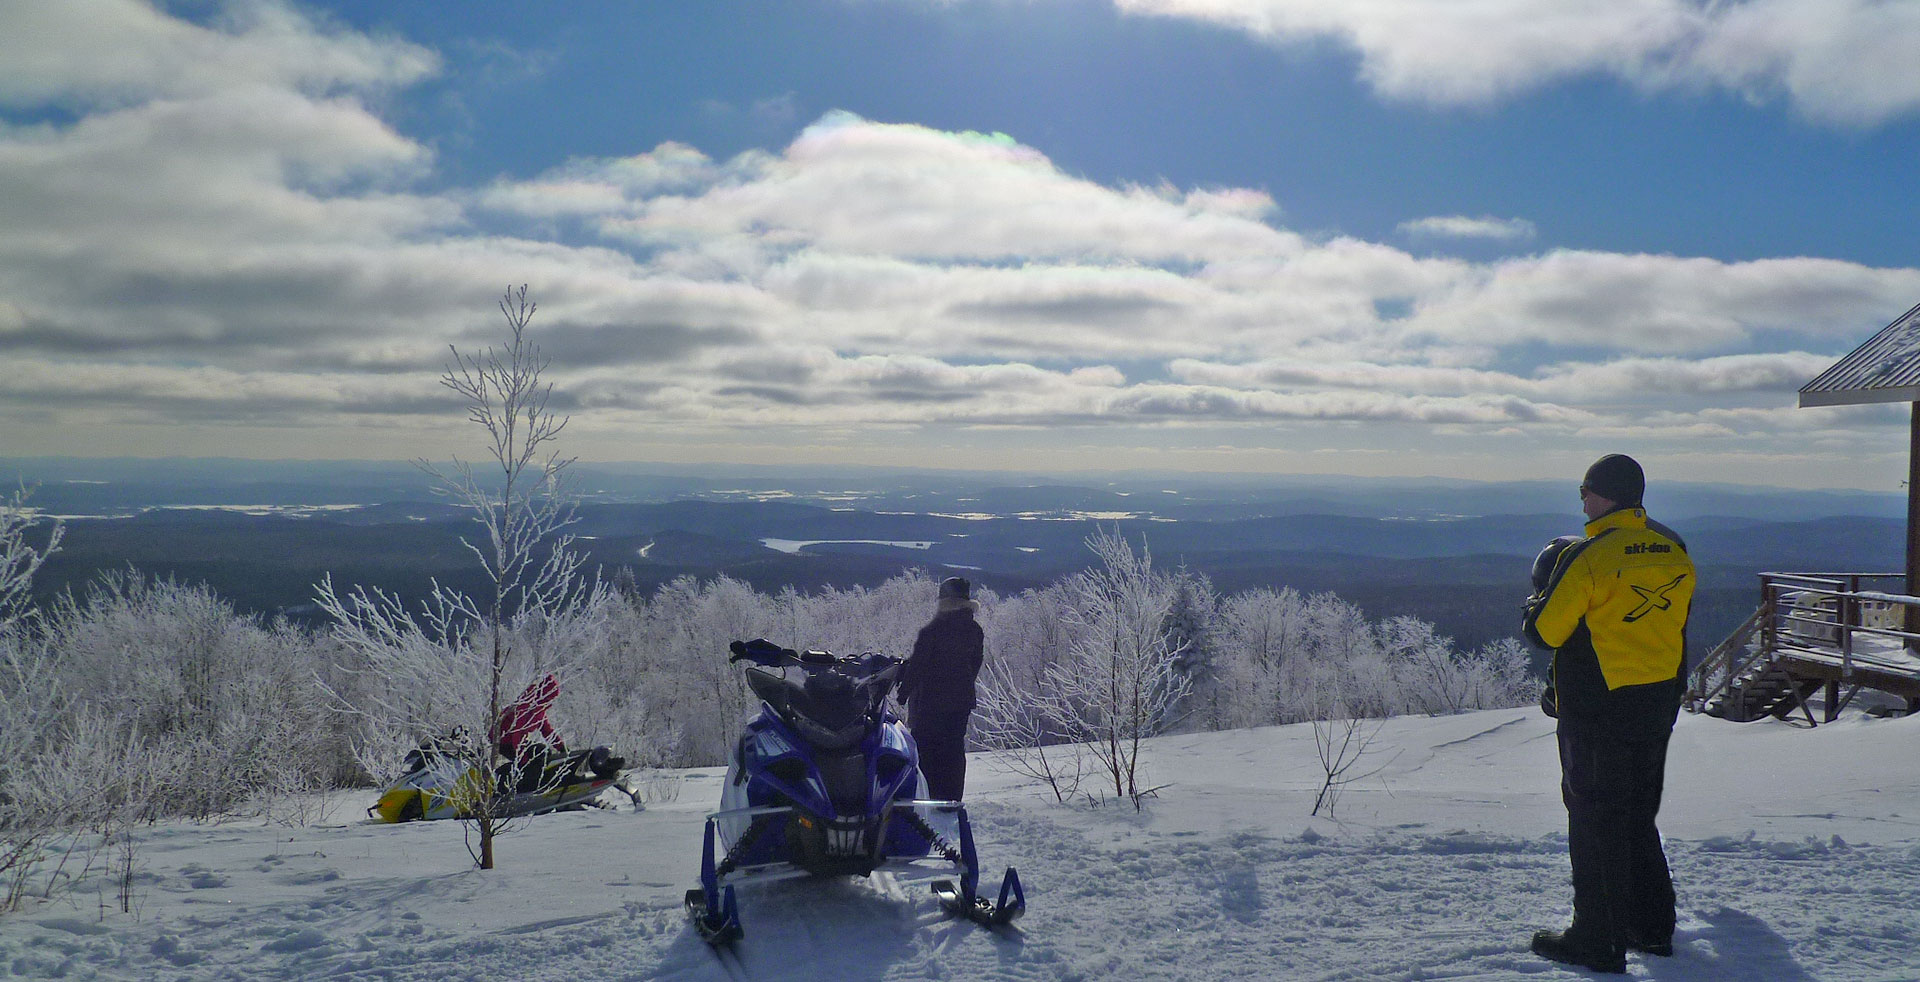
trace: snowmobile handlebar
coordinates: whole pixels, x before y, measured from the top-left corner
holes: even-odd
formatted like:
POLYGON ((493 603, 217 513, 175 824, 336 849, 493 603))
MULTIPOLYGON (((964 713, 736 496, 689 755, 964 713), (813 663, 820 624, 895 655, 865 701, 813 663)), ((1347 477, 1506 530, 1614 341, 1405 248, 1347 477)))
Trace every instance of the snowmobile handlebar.
POLYGON ((729 660, 730 663, 746 660, 760 665, 772 667, 790 664, 801 664, 801 655, 794 650, 782 647, 762 638, 757 638, 746 642, 735 640, 729 646, 732 656, 729 660))
POLYGON ((830 651, 796 651, 791 648, 783 648, 764 638, 756 638, 750 642, 734 642, 727 648, 734 653, 727 662, 747 661, 773 669, 786 665, 870 665, 875 658, 891 662, 900 660, 890 655, 875 655, 871 653, 841 657, 830 651))
POLYGON ((732 653, 729 663, 748 661, 764 667, 800 666, 805 667, 838 666, 859 667, 875 673, 901 661, 893 656, 872 653, 846 657, 836 656, 827 651, 811 650, 802 652, 780 646, 765 639, 755 639, 750 641, 732 641, 729 648, 732 653))

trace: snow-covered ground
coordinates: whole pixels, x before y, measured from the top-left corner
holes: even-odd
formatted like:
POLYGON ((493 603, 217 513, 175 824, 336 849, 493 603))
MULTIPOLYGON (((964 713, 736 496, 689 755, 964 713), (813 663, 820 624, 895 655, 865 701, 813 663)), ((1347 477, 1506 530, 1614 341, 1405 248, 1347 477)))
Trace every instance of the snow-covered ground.
MULTIPOLYGON (((1138 815, 1127 804, 1066 805, 973 757, 970 798, 985 865, 1017 865, 1028 888, 1028 916, 1003 932, 943 919, 923 886, 888 879, 778 882, 742 891, 746 937, 727 959, 710 952, 685 922, 680 901, 696 870, 702 814, 718 800, 719 770, 686 771, 671 801, 540 817, 500 844, 500 869, 473 870, 457 823, 382 826, 362 820, 370 794, 336 796, 310 825, 168 823, 141 833, 133 914, 118 913, 111 882, 90 882, 0 920, 0 965, 17 977, 79 979, 598 980, 1131 979, 1561 979, 1586 975, 1529 955, 1530 932, 1565 921, 1570 893, 1551 721, 1528 709, 1385 721, 1363 767, 1379 773, 1345 790, 1334 819, 1308 817, 1322 775, 1309 726, 1161 738, 1145 754, 1150 778, 1170 785, 1138 815)), ((1848 716, 1816 729, 1683 716, 1674 740, 1663 825, 1681 899, 1681 923, 1673 959, 1630 957, 1632 975, 1657 980, 1920 980, 1920 720, 1848 716)))

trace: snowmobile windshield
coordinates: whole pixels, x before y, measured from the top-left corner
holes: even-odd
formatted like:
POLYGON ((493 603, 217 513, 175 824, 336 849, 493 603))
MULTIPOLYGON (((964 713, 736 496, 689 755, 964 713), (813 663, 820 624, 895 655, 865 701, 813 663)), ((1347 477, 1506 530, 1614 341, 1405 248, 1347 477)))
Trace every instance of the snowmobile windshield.
POLYGON ((748 668, 747 677, 751 689, 808 742, 830 750, 850 746, 877 723, 883 701, 893 685, 898 669, 896 661, 884 665, 862 661, 854 661, 748 668))

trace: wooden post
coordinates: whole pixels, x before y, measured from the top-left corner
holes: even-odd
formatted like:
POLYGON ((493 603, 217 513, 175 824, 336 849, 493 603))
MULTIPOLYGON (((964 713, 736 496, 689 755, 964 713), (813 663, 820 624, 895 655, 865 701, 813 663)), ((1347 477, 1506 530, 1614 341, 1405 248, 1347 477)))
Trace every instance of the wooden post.
MULTIPOLYGON (((1909 596, 1920 596, 1920 401, 1911 404, 1910 433, 1906 557, 1904 593, 1909 596)), ((1920 607, 1906 604, 1904 626, 1907 633, 1920 633, 1920 607)), ((1917 644, 1909 639, 1906 646, 1912 650, 1917 644)))

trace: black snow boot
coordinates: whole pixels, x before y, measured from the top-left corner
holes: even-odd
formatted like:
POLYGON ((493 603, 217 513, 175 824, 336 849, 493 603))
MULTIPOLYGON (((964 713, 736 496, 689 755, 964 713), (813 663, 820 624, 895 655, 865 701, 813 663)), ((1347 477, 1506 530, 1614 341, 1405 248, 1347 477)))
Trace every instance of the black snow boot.
POLYGON ((1661 957, 1672 957, 1674 950, 1671 935, 1660 936, 1642 932, 1630 933, 1625 940, 1625 945, 1629 950, 1661 957))
POLYGON ((1600 942, 1576 935, 1572 930, 1562 932, 1542 931, 1533 934, 1531 945, 1533 953, 1553 961, 1588 968, 1601 973, 1626 974, 1625 950, 1618 946, 1600 942))

